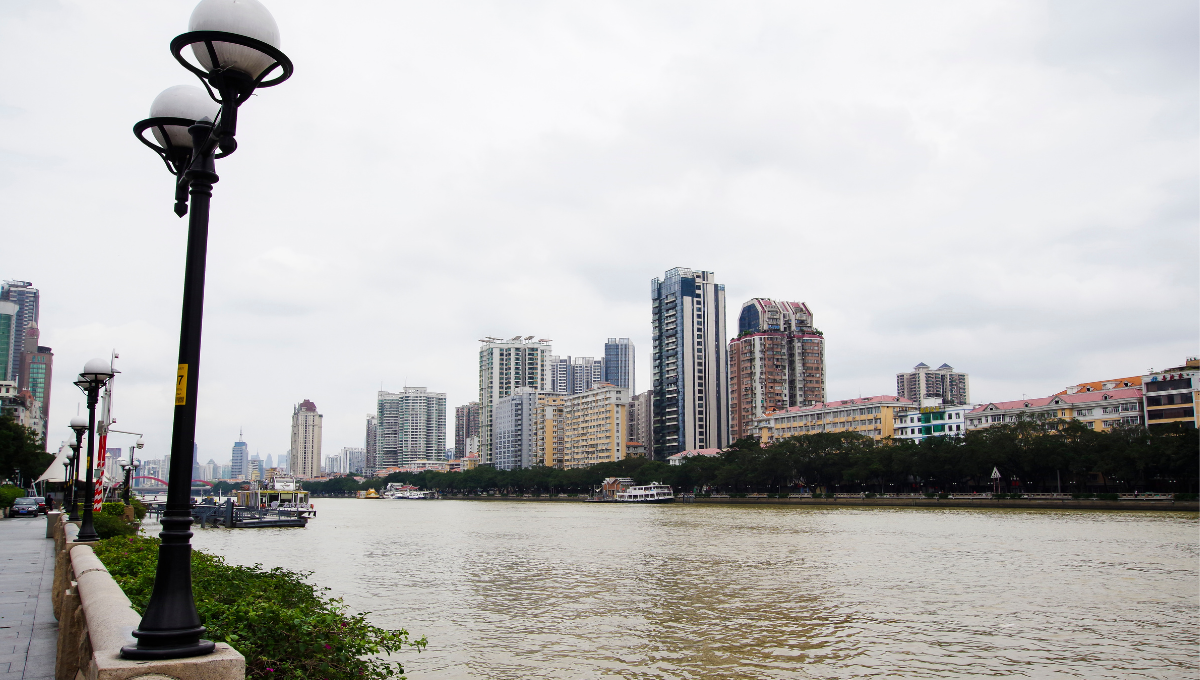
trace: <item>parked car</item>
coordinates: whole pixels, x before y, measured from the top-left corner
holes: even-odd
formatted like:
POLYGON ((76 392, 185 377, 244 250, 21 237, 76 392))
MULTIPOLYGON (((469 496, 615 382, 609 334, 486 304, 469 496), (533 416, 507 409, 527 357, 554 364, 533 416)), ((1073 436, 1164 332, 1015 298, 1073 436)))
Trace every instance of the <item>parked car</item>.
POLYGON ((11 510, 11 516, 36 516, 40 513, 38 501, 35 497, 22 497, 14 500, 11 510))
POLYGON ((45 497, 34 497, 38 503, 39 512, 43 514, 48 514, 48 508, 45 497))

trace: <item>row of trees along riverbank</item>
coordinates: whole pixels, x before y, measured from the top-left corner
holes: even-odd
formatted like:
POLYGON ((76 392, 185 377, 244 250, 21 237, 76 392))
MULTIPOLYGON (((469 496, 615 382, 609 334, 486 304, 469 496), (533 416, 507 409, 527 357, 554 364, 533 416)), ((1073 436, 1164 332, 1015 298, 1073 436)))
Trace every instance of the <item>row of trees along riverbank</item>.
POLYGON ((990 492, 993 467, 1002 473, 1005 492, 1052 492, 1061 488, 1064 493, 1153 492, 1195 492, 1200 481, 1200 440, 1196 430, 1173 424, 1148 430, 1140 425, 1096 432, 1075 421, 1021 421, 968 432, 963 437, 931 437, 919 442, 886 439, 878 441, 853 433, 820 433, 791 437, 764 447, 753 439, 742 439, 717 457, 691 457, 678 467, 637 457, 581 469, 563 470, 542 466, 506 471, 483 466, 464 472, 396 473, 360 483, 349 477, 305 484, 305 488, 317 496, 346 496, 393 481, 451 494, 492 492, 543 494, 588 493, 606 477, 630 477, 640 484, 659 482, 670 484, 677 492, 707 491, 777 493, 805 488, 830 492, 990 492))

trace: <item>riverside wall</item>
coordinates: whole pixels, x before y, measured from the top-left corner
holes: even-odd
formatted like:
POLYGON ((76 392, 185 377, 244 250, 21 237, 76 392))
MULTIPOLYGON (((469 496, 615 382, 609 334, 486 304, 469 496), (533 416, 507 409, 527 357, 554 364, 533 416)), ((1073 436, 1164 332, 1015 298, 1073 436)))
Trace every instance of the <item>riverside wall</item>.
MULTIPOLYGON (((961 508, 1038 509, 1056 510, 1060 509, 1143 511, 1172 511, 1195 512, 1200 511, 1200 501, 1146 500, 1132 500, 1110 501, 1063 499, 989 499, 885 498, 838 498, 834 499, 749 497, 743 498, 721 497, 698 497, 685 504, 710 505, 771 505, 837 507, 894 507, 961 508)), ((577 497, 459 496, 444 496, 442 500, 548 502, 585 502, 586 498, 582 496, 577 497)))
POLYGON ((59 627, 55 680, 132 680, 138 678, 161 680, 245 680, 245 660, 241 654, 224 643, 217 643, 214 653, 199 657, 150 661, 136 661, 120 658, 121 646, 137 643, 130 633, 140 624, 141 616, 132 607, 130 601, 95 554, 89 544, 76 541, 78 525, 55 517, 48 529, 55 541, 56 559, 52 602, 59 627))

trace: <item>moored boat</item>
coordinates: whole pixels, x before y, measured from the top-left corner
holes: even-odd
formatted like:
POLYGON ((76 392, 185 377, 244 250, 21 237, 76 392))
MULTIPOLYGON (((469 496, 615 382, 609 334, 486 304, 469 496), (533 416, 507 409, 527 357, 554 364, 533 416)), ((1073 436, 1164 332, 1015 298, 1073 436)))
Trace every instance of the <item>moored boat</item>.
POLYGON ((614 498, 618 502, 641 503, 670 503, 676 501, 672 490, 669 485, 658 483, 642 486, 632 486, 616 493, 614 498))

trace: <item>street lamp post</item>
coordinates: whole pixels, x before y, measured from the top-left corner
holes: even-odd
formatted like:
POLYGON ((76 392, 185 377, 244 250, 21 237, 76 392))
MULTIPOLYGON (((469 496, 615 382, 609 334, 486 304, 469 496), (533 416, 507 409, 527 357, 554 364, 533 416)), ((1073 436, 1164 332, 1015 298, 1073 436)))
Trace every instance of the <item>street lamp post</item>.
POLYGON ((140 461, 132 460, 133 448, 131 446, 131 461, 123 466, 126 473, 125 477, 124 502, 128 506, 130 503, 131 485, 132 479, 140 465, 140 461))
POLYGON ((73 452, 73 458, 71 472, 71 506, 68 521, 80 521, 78 510, 79 482, 78 477, 78 469, 82 456, 82 438, 88 427, 87 419, 77 415, 70 422, 70 428, 74 431, 76 439, 75 443, 70 445, 73 452))
POLYGON ((163 526, 154 586, 143 618, 133 634, 138 644, 122 647, 121 657, 132 659, 165 659, 204 655, 214 650, 213 642, 201 639, 204 633, 194 602, 191 577, 190 484, 195 431, 209 214, 213 183, 218 181, 214 161, 235 152, 237 109, 259 88, 273 86, 289 78, 293 71, 291 61, 278 49, 279 30, 272 16, 258 0, 201 0, 189 18, 189 31, 173 39, 169 48, 177 61, 200 79, 204 89, 179 85, 162 92, 151 105, 151 117, 134 125, 134 134, 161 157, 170 173, 177 176, 175 213, 182 217, 190 211, 167 500, 161 522, 163 526), (197 65, 184 58, 183 50, 190 46, 197 65), (143 135, 150 130, 153 142, 143 135))
POLYGON ((97 541, 99 537, 93 526, 93 510, 95 427, 95 412, 100 390, 113 376, 112 368, 102 359, 93 359, 88 361, 74 384, 87 395, 88 421, 87 430, 87 461, 84 507, 82 523, 76 540, 80 542, 97 541))
POLYGON ((134 454, 135 449, 142 449, 144 446, 144 440, 141 433, 117 430, 110 428, 107 432, 112 433, 130 434, 139 436, 135 443, 129 447, 129 461, 120 465, 125 472, 123 498, 124 505, 129 505, 130 501, 130 494, 131 474, 139 465, 135 465, 134 454))
POLYGON ((62 465, 64 468, 64 477, 63 496, 60 509, 61 512, 67 512, 69 508, 70 488, 72 481, 70 477, 71 464, 74 457, 74 453, 68 453, 62 465))

